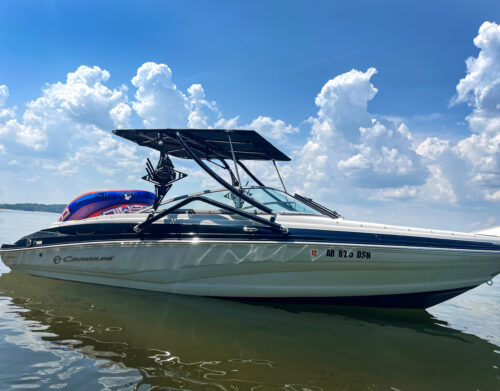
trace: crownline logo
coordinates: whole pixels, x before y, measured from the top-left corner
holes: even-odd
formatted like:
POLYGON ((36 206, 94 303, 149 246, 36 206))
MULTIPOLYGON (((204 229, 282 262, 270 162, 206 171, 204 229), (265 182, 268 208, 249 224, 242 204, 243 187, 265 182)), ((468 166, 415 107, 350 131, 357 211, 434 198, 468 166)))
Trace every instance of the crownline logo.
POLYGON ((54 264, 73 262, 90 262, 109 261, 113 260, 114 256, 89 257, 80 257, 66 256, 63 258, 60 256, 56 256, 52 259, 54 264))

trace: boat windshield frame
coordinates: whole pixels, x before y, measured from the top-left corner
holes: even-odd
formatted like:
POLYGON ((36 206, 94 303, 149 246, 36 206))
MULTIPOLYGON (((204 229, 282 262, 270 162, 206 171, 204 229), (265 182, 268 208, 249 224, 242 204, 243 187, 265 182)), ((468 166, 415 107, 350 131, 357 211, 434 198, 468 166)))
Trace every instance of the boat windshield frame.
MULTIPOLYGON (((268 190, 282 194, 286 197, 292 199, 304 208, 310 210, 309 212, 293 210, 291 206, 289 210, 273 210, 272 214, 287 215, 285 214, 302 215, 325 216, 326 214, 316 209, 311 205, 296 197, 276 188, 268 186, 244 186, 240 189, 246 192, 252 190, 262 190, 267 193, 270 197, 275 198, 277 202, 285 204, 287 202, 276 198, 274 194, 268 192, 268 190)), ((158 212, 161 212, 164 207, 168 205, 173 205, 177 202, 210 194, 226 192, 228 194, 232 193, 225 187, 216 188, 178 196, 164 201, 158 206, 158 212)), ((263 214, 268 215, 269 213, 263 211, 251 206, 246 207, 241 209, 253 214, 263 214)), ((193 214, 207 212, 204 210, 188 208, 185 208, 176 210, 176 213, 184 213, 188 211, 193 214)), ((210 210, 210 213, 215 213, 228 214, 226 210, 210 210)), ((141 210, 141 213, 149 213, 153 210, 153 206, 141 210)))

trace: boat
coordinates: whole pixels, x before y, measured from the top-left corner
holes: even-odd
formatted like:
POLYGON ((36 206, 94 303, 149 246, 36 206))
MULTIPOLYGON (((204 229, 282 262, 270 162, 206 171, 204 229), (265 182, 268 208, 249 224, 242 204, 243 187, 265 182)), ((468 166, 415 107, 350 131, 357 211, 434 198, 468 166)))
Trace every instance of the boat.
MULTIPOLYGON (((89 283, 180 294, 274 303, 288 302, 414 308, 425 308, 435 305, 492 280, 500 271, 500 228, 468 233, 435 230, 353 221, 303 195, 288 193, 276 162, 289 161, 289 157, 253 130, 196 129, 119 129, 112 131, 115 135, 157 151, 160 157, 155 167, 147 158, 145 180, 154 185, 155 195, 148 201, 141 200, 141 208, 127 208, 127 203, 137 201, 136 191, 123 191, 103 207, 92 207, 91 212, 73 219, 63 219, 12 244, 3 244, 0 253, 3 263, 12 269, 38 276, 89 283), (192 160, 222 187, 164 200, 173 184, 187 175, 175 169, 171 157, 192 160), (267 186, 247 166, 248 162, 263 161, 273 163, 283 189, 267 186), (241 178, 251 180, 253 184, 243 184, 241 178)), ((101 202, 108 192, 96 192, 94 202, 101 202)))

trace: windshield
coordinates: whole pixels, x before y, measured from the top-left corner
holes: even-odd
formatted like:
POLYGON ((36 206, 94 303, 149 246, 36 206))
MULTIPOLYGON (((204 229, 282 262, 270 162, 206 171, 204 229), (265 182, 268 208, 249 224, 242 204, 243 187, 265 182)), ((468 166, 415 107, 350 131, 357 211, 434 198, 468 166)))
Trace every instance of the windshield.
MULTIPOLYGON (((281 191, 275 189, 263 187, 247 187, 242 189, 244 193, 258 202, 268 207, 277 213, 285 212, 311 214, 320 215, 320 213, 287 194, 281 191)), ((257 208, 249 204, 233 193, 224 189, 197 194, 235 208, 249 212, 256 213, 262 212, 257 208)), ((200 200, 196 200, 184 206, 182 209, 205 210, 219 210, 216 207, 200 200)), ((189 195, 167 201, 160 205, 158 210, 167 209, 184 199, 189 197, 189 195)))

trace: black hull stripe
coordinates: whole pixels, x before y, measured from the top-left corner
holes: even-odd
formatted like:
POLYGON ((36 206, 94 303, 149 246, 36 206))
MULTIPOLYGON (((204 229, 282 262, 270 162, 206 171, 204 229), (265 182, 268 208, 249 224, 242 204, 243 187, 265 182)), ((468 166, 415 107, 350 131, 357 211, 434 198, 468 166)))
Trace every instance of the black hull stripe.
POLYGON ((15 245, 3 245, 2 249, 26 248, 26 241, 31 239, 31 246, 37 247, 36 241, 42 241, 41 246, 62 244, 143 239, 148 240, 162 240, 191 239, 195 237, 205 240, 209 240, 268 241, 293 242, 328 243, 386 246, 401 246, 408 247, 498 251, 500 254, 500 246, 489 242, 420 237, 402 235, 316 230, 291 228, 288 235, 279 234, 267 228, 259 228, 258 233, 244 233, 241 227, 187 225, 173 224, 154 224, 151 230, 140 235, 133 233, 133 224, 93 224, 95 225, 65 227, 43 230, 27 236, 18 241, 15 245), (83 231, 84 229, 93 231, 83 231))
MULTIPOLYGON (((457 252, 477 252, 500 255, 500 251, 496 250, 450 248, 428 247, 403 246, 376 244, 350 243, 346 243, 323 241, 308 241, 256 239, 247 238, 245 239, 226 239, 217 238, 205 239, 197 237, 196 244, 208 243, 211 244, 224 244, 228 245, 235 244, 239 245, 244 244, 254 245, 257 244, 300 245, 336 247, 343 246, 348 247, 390 249, 413 251, 423 250, 430 251, 434 250, 438 251, 457 252)), ((176 244, 188 245, 193 244, 193 237, 181 239, 149 239, 141 240, 137 238, 125 238, 109 240, 92 240, 70 241, 55 243, 32 244, 31 246, 3 245, 0 249, 0 253, 10 251, 24 251, 29 250, 34 251, 57 248, 66 248, 87 246, 92 247, 113 247, 127 245, 162 246, 176 244)))

